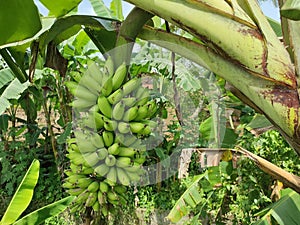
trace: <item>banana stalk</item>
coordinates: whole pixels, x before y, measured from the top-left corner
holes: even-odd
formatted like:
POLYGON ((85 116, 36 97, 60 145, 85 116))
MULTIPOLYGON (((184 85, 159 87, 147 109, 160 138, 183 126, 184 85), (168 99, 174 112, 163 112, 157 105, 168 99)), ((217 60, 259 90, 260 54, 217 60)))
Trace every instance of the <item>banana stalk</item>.
POLYGON ((189 32, 199 39, 199 43, 186 38, 147 26, 140 32, 139 37, 166 48, 187 58, 203 66, 222 77, 232 84, 240 93, 239 97, 247 103, 253 105, 267 116, 270 121, 279 129, 296 151, 300 155, 299 100, 295 71, 289 55, 284 46, 279 41, 259 7, 254 1, 223 1, 187 0, 171 1, 163 0, 159 1, 149 0, 127 0, 145 10, 153 13, 189 32), (226 32, 226 38, 223 37, 226 32))

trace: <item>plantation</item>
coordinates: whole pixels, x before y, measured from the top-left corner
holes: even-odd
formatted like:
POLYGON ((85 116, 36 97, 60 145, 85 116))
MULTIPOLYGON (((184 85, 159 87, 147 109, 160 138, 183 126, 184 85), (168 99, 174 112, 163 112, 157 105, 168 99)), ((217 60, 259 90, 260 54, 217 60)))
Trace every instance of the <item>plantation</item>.
POLYGON ((0 224, 62 224, 116 224, 120 225, 151 224, 204 224, 263 224, 298 225, 300 216, 300 126, 298 77, 300 72, 299 35, 300 5, 297 0, 284 0, 272 1, 280 12, 280 23, 265 16, 256 0, 211 1, 126 0, 131 6, 120 0, 105 1, 99 0, 80 1, 15 0, 0 2, 0 218, 0 224), (94 14, 82 15, 80 7, 87 2, 94 14))

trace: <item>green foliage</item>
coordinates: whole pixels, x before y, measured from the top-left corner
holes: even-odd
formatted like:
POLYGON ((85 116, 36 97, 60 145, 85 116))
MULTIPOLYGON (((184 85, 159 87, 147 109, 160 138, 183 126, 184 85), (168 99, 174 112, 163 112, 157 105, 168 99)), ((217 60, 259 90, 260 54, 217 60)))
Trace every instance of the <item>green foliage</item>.
POLYGON ((11 201, 0 222, 0 224, 6 225, 13 224, 19 225, 26 224, 35 224, 37 225, 41 223, 46 219, 59 213, 65 210, 68 205, 73 201, 74 197, 67 197, 63 199, 34 211, 18 220, 17 220, 24 211, 28 206, 31 200, 33 195, 34 189, 37 183, 39 175, 40 164, 38 160, 33 160, 22 181, 15 193, 11 201))
POLYGON ((257 214, 258 215, 263 215, 263 216, 260 220, 255 223, 255 225, 268 225, 272 223, 270 223, 271 215, 280 225, 291 224, 295 224, 294 225, 298 224, 298 222, 296 218, 299 218, 300 214, 300 195, 294 191, 290 189, 286 189, 282 191, 282 197, 276 202, 270 205, 265 209, 257 214))
POLYGON ((56 2, 49 0, 40 0, 41 2, 49 11, 48 15, 51 16, 59 17, 64 15, 71 11, 72 10, 77 7, 82 0, 66 0, 62 2, 56 2))
POLYGON ((6 10, 2 10, 0 16, 0 30, 2 34, 0 38, 0 47, 3 48, 5 44, 20 41, 31 37, 35 35, 41 28, 41 24, 39 14, 37 9, 33 1, 34 0, 29 0, 25 1, 21 0, 14 1, 1 1, 1 8, 6 10), (18 28, 16 31, 16 26, 18 28))
POLYGON ((35 187, 38 180, 40 164, 38 160, 34 160, 29 168, 15 193, 11 201, 0 222, 2 224, 11 224, 15 222, 27 207, 32 199, 34 188, 35 187))
POLYGON ((296 20, 300 20, 300 5, 299 1, 295 0, 287 0, 283 5, 281 8, 281 15, 289 19, 296 20))

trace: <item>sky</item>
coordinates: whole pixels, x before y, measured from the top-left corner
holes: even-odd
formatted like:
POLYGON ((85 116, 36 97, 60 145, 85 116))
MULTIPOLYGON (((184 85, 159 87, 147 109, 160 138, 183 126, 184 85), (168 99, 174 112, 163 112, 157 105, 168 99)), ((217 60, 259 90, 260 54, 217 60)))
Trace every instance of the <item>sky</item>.
MULTIPOLYGON (((261 7, 265 15, 275 20, 279 21, 279 12, 278 8, 274 7, 271 0, 268 0, 261 3, 261 7)), ((89 0, 83 0, 80 4, 78 10, 81 13, 79 14, 96 15, 92 8, 91 4, 90 4, 89 0)), ((129 13, 133 6, 130 4, 124 1, 122 1, 123 3, 123 11, 125 18, 128 13, 129 13)), ((38 7, 41 13, 45 15, 47 14, 47 10, 38 0, 34 0, 38 7)), ((109 7, 111 1, 109 0, 104 0, 104 3, 109 7)))

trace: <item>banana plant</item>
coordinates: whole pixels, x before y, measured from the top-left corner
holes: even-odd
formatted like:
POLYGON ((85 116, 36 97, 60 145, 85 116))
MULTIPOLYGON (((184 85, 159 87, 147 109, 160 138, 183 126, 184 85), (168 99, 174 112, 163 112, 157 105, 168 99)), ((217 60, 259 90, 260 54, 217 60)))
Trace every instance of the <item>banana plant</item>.
MULTIPOLYGON (((239 1, 235 0, 229 1, 187 0, 172 1, 166 0, 157 1, 151 0, 126 0, 144 10, 162 18, 193 35, 194 39, 189 39, 174 33, 170 33, 147 25, 139 35, 139 37, 171 50, 203 66, 222 77, 233 86, 233 92, 242 100, 266 116, 281 132, 298 154, 300 154, 299 107, 299 98, 297 78, 299 73, 299 67, 297 51, 288 51, 285 46, 297 47, 297 33, 294 40, 291 35, 293 30, 284 27, 292 28, 297 25, 289 20, 282 24, 284 36, 284 44, 280 42, 256 1, 249 0, 239 1), (224 33, 229 34, 224 38, 224 33)), ((283 5, 283 1, 279 1, 279 6, 283 5)))
POLYGON ((70 196, 53 203, 37 210, 19 219, 19 218, 28 206, 33 196, 34 190, 38 180, 40 164, 38 160, 33 160, 33 161, 20 184, 11 201, 0 222, 0 225, 5 225, 16 224, 20 225, 25 224, 36 224, 34 225, 40 224, 46 219, 56 215, 61 212, 65 210, 69 204, 73 201, 74 197, 70 196))

